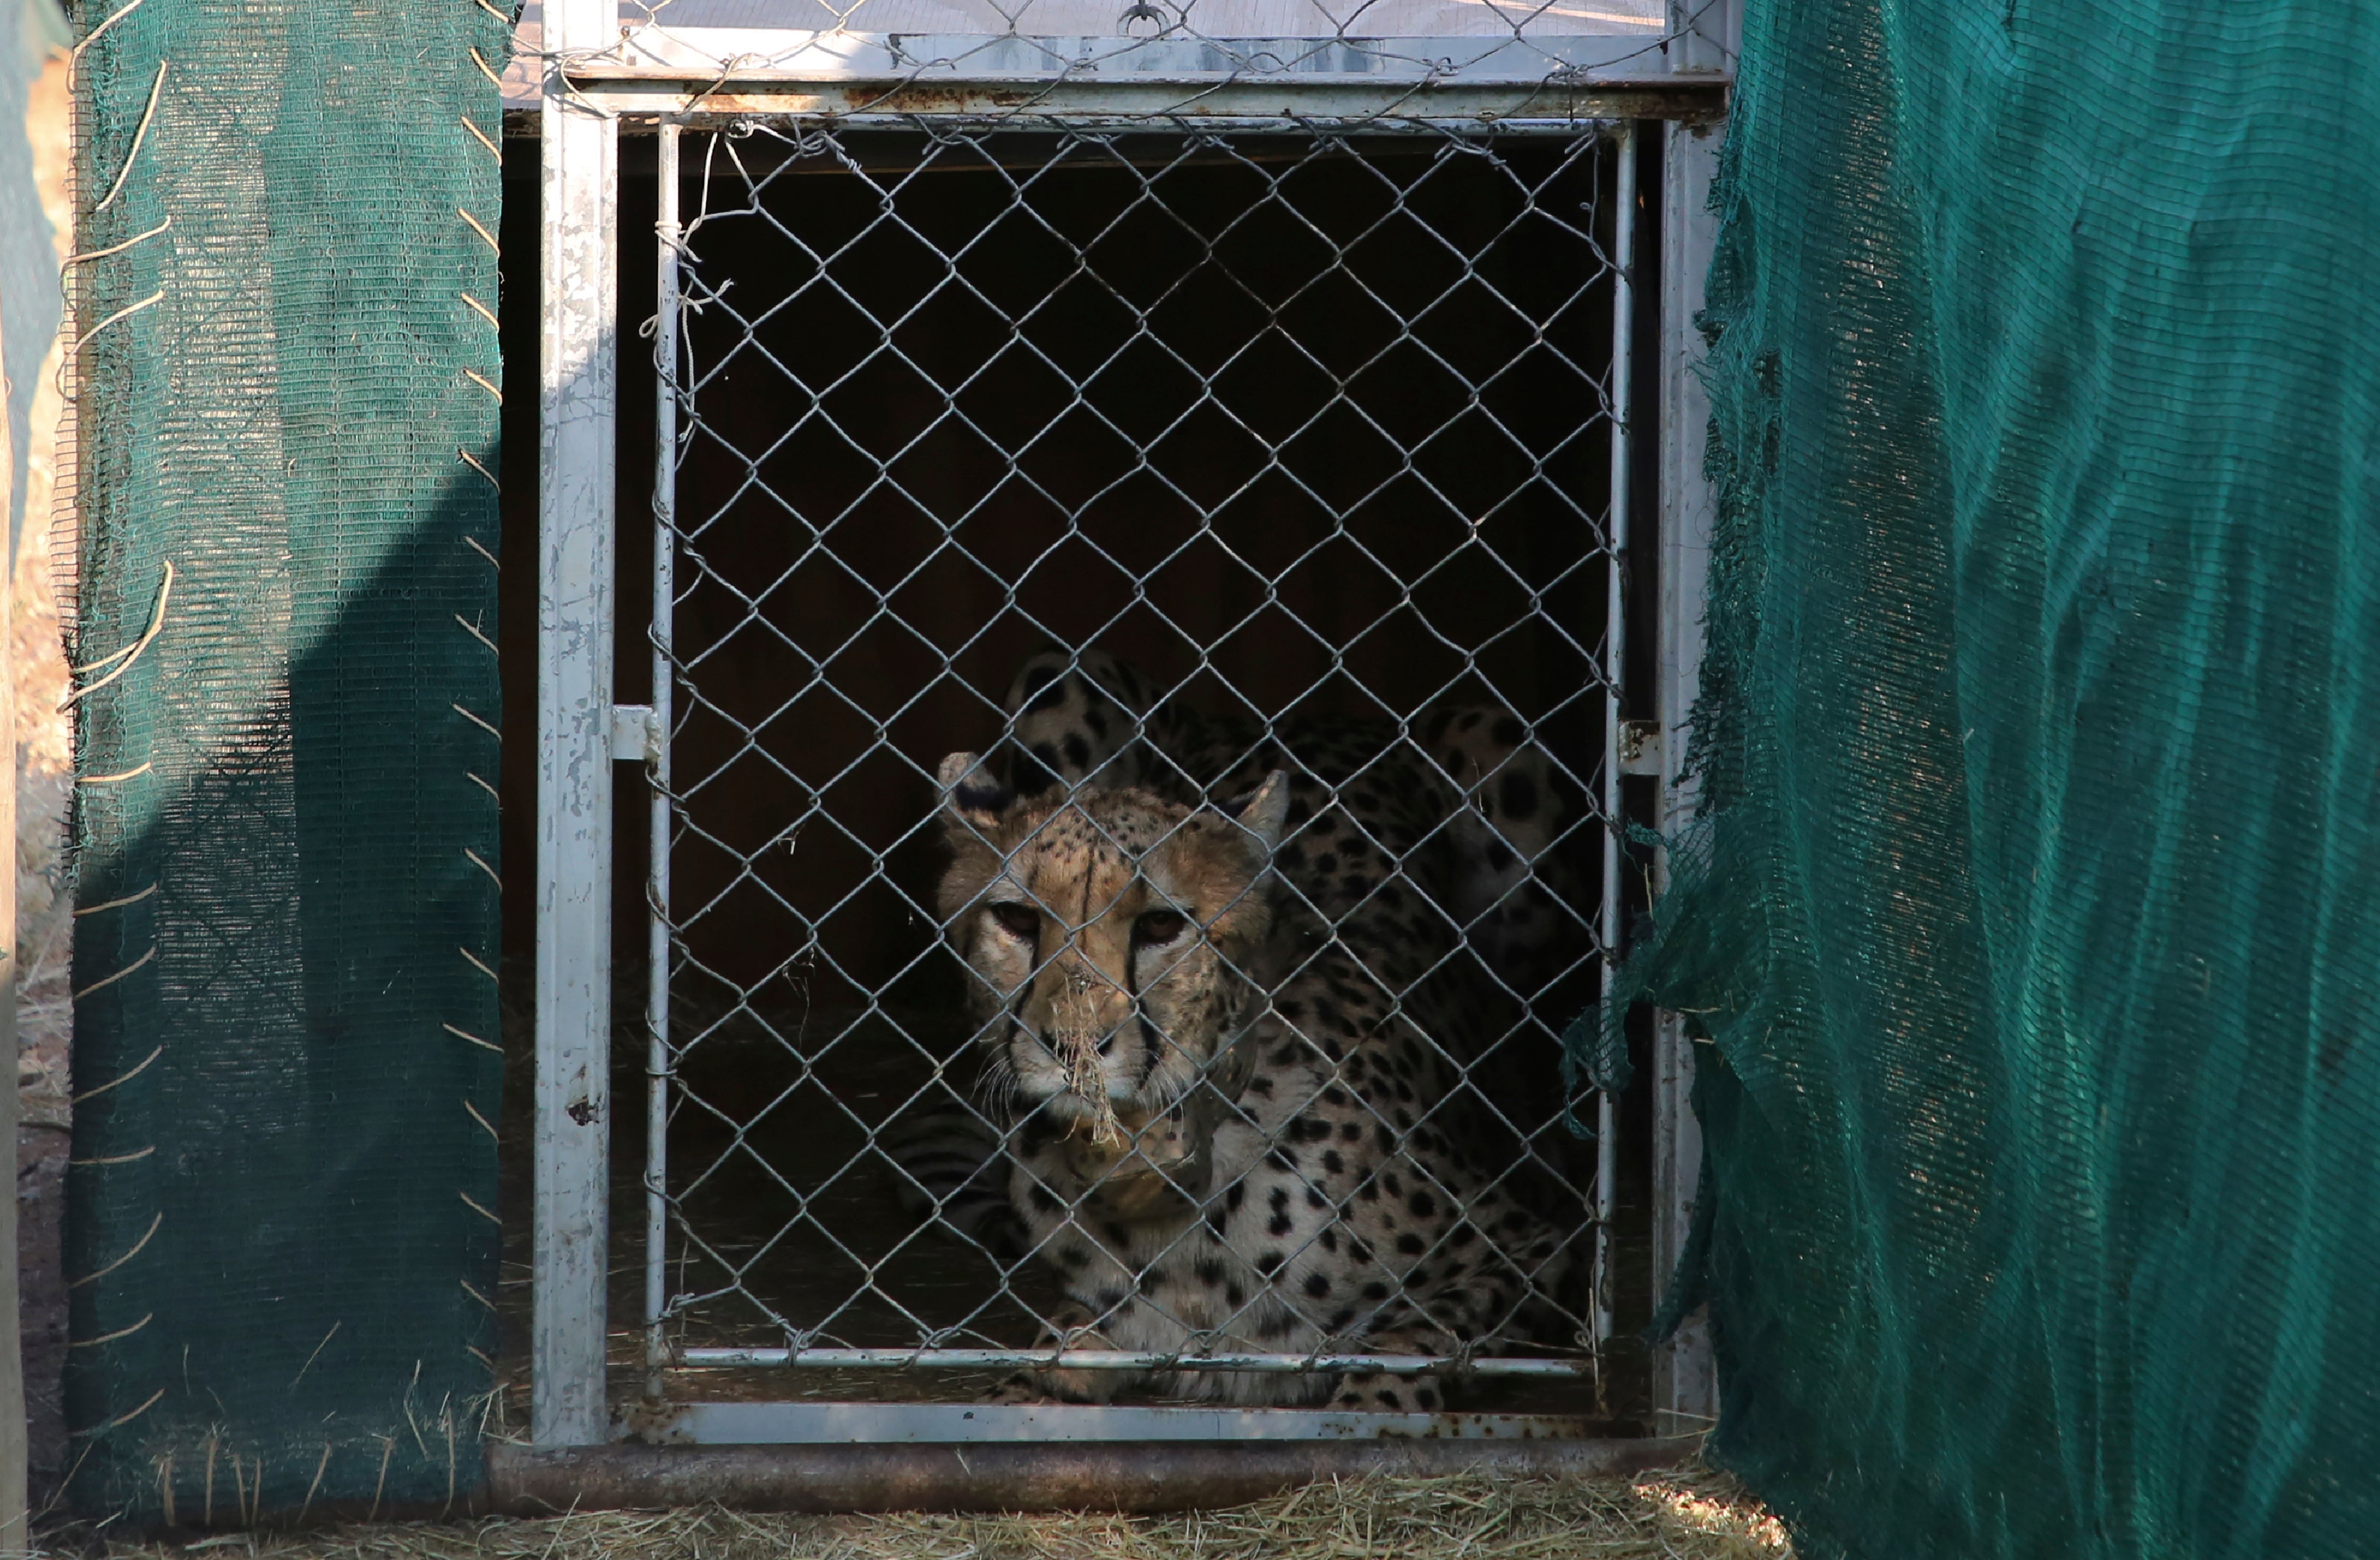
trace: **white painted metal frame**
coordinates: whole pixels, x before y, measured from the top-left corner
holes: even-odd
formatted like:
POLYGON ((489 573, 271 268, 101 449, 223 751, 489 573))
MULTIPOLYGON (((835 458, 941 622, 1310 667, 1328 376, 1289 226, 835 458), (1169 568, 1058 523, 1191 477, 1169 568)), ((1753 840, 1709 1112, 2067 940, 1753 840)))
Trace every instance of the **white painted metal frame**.
MULTIPOLYGON (((609 1432, 605 1385, 613 725, 613 666, 617 316, 615 236, 617 117, 577 101, 558 67, 549 60, 540 113, 543 204, 538 692, 539 754, 531 1438, 539 1445, 593 1444, 609 1432)), ((552 48, 598 47, 612 25, 601 2, 558 0, 546 12, 552 48)))
MULTIPOLYGON (((1659 360, 1659 603, 1656 716, 1661 734, 1658 830, 1668 837, 1691 822, 1695 799, 1683 772, 1703 645, 1703 607, 1716 497, 1702 469, 1710 409, 1698 375, 1706 349, 1696 323, 1716 236, 1716 219, 1708 207, 1723 127, 1671 124, 1665 127, 1659 360)), ((1658 1303, 1673 1275, 1692 1225, 1702 1162, 1701 1132, 1691 1103, 1694 1050, 1679 1014, 1657 1016, 1653 1060, 1653 1275, 1658 1303)), ((1719 1403, 1707 1318, 1697 1313, 1655 1352, 1653 1391, 1659 1434, 1690 1433, 1714 1426, 1719 1403)), ((1677 75, 1732 77, 1740 38, 1739 0, 1673 0, 1670 67, 1677 75)), ((1664 852, 1656 864, 1656 889, 1667 889, 1670 864, 1664 852)))
MULTIPOLYGON (((549 0, 542 104, 543 284, 540 530, 539 835, 531 1439, 541 1446, 597 1444, 612 1432, 605 1387, 613 759, 644 757, 652 785, 651 957, 664 958, 668 933, 668 621, 673 585, 667 524, 656 525, 652 709, 613 707, 612 694, 616 374, 616 153, 619 112, 742 106, 674 82, 569 79, 558 60, 589 55, 616 41, 608 0, 549 0)), ((1669 833, 1692 809, 1677 772, 1699 653, 1701 585, 1712 504, 1699 467, 1706 409, 1693 373, 1701 348, 1692 324, 1713 237, 1705 205, 1719 135, 1714 128, 1666 127, 1659 461, 1662 496, 1658 663, 1662 830, 1669 833)), ((1656 1283, 1665 1283, 1691 1220, 1700 1147, 1689 1103, 1692 1045, 1666 1015, 1656 1043, 1656 1283)), ((656 1251, 666 1227, 667 990, 659 981, 649 1005, 647 1233, 656 1251)), ((1656 1403, 1674 1429, 1707 1425, 1716 1405, 1706 1333, 1694 1322, 1657 1361, 1656 1403)), ((1680 0, 1668 66, 1678 76, 1722 75, 1732 63, 1732 0, 1680 0)), ((1512 86, 1442 103, 1468 120, 1488 113, 1510 128, 1575 128, 1580 102, 1548 103, 1544 90, 1512 86)), ((760 1405, 774 1430, 674 1416, 672 1436, 699 1440, 832 1439, 819 1405, 760 1405)), ((656 345, 663 373, 656 437, 655 518, 668 518, 675 439, 674 311, 665 296, 656 345)), ((1396 1433, 1378 1415, 1259 1414, 1267 1436, 1396 1433)), ((665 287, 675 275, 678 240, 675 124, 662 133, 659 257, 665 287)), ((881 1439, 924 1439, 922 1411, 941 1434, 981 1438, 991 1426, 933 1418, 965 1410, 881 1406, 881 1439)), ((1341 83, 1296 89, 1303 115, 1379 112, 1377 91, 1341 83)), ((1181 1429, 1203 1410, 1143 1409, 1103 1433, 1168 1439, 1227 1433, 1181 1429)), ((667 1298, 657 1264, 646 1276, 644 1352, 649 1371, 671 1359, 661 1327, 667 1298)), ((1630 444, 1623 417, 1613 452, 1612 546, 1625 559, 1630 444)), ((1623 269, 1616 292, 1615 407, 1628 405, 1627 330, 1636 280, 1623 269)), ((1616 1164, 1612 1104, 1601 1100, 1597 1217, 1608 1225, 1616 1164)), ((1636 128, 1630 128, 1621 159, 1620 256, 1633 257, 1636 128)), ((789 1350, 686 1350, 686 1364, 807 1363, 789 1350)), ((1597 1234, 1597 1326, 1608 1336, 1612 1310, 1608 1250, 1597 1234)), ((1615 683, 1624 645, 1621 569, 1613 571, 1610 656, 1615 683)), ((1568 1362, 1475 1359, 1479 1374, 1543 1374, 1568 1362)), ((1611 721, 1606 803, 1617 811, 1621 730, 1611 721)), ((1240 1369, 1342 1369, 1354 1362, 1245 1359, 1240 1369)), ((1616 940, 1616 852, 1607 862, 1604 935, 1616 940)), ((1475 1415, 1463 1434, 1543 1434, 1550 1426, 1488 1428, 1475 1415)), ((771 110, 800 109, 792 83, 764 86, 771 110)), ((1420 1371, 1443 1362, 1365 1358, 1364 1369, 1420 1371)), ((1250 123, 1279 119, 1252 98, 1250 123)), ((1199 116, 1201 126, 1226 128, 1226 113, 1199 116)), ((1100 1435, 1086 1420, 1066 1435, 1100 1435)))

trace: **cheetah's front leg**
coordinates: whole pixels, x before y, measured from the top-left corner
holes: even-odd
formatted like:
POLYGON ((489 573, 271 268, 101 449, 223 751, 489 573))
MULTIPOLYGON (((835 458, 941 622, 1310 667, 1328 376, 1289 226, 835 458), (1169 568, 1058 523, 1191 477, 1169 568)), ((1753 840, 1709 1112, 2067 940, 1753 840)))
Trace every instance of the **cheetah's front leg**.
MULTIPOLYGON (((1341 1378, 1330 1397, 1334 1408, 1370 1412, 1438 1412, 1446 1406, 1440 1380, 1434 1375, 1395 1376, 1371 1371, 1351 1371, 1341 1378)), ((1454 1351, 1451 1338, 1432 1325, 1418 1322, 1384 1330, 1363 1339, 1362 1353, 1379 1355, 1418 1355, 1441 1358, 1454 1351)))
MULTIPOLYGON (((1022 1371, 986 1393, 982 1400, 989 1403, 1039 1404, 1051 1403, 1106 1404, 1126 1384, 1130 1372, 1061 1369, 1022 1371)), ((1117 1347, 1097 1327, 1087 1307, 1067 1300, 1057 1307, 1043 1329, 1041 1347, 1108 1349, 1117 1347)))

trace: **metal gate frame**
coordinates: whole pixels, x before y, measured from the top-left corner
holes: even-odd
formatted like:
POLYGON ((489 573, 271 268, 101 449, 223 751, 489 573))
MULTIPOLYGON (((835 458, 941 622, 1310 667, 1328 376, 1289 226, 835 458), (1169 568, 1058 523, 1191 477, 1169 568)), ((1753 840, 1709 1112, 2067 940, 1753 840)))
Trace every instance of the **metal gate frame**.
MULTIPOLYGON (((613 0, 547 0, 540 107, 541 275, 534 1137, 530 1441, 539 1449, 597 1445, 616 1437, 606 1387, 613 762, 664 761, 667 672, 656 652, 656 707, 615 705, 613 699, 617 377, 617 141, 623 122, 645 121, 662 132, 662 251, 674 262, 675 132, 681 126, 759 114, 835 113, 848 125, 928 114, 966 123, 1009 113, 1015 78, 970 79, 900 93, 880 79, 820 80, 779 69, 724 75, 624 57, 613 0)), ((1620 763, 1621 727, 1611 722, 1607 772, 1658 775, 1658 825, 1666 835, 1692 811, 1678 772, 1700 653, 1703 582, 1714 500, 1700 469, 1707 407, 1694 373, 1703 349, 1694 326, 1714 237, 1706 205, 1734 54, 1735 0, 1670 0, 1671 29, 1655 69, 1583 71, 1575 84, 1444 84, 1327 75, 1283 91, 1276 82, 1198 83, 1200 128, 1255 128, 1296 119, 1562 125, 1617 120, 1665 133, 1658 446, 1659 505, 1656 721, 1630 723, 1631 762, 1620 763)), ((1094 1408, 973 1410, 928 1405, 806 1407, 804 1427, 788 1432, 785 1405, 715 1404, 683 1408, 668 1421, 669 1439, 693 1442, 1228 1439, 1332 1436, 1442 1427, 1371 1425, 1369 1416, 1282 1410, 1094 1408)), ((1654 1045, 1653 1254, 1657 1283, 1667 1282, 1690 1225, 1701 1149, 1690 1105, 1693 1050, 1674 1015, 1660 1015, 1654 1045)), ((1033 93, 1036 116, 1128 127, 1183 99, 1184 84, 1143 74, 1126 82, 1046 80, 1033 93)), ((1655 1400, 1662 1434, 1706 1429, 1717 1408, 1708 1338, 1698 1318, 1655 1357, 1655 1400)), ((654 993, 648 1131, 664 1134, 666 992, 654 993)), ((666 894, 666 797, 652 809, 657 889, 666 894)), ((708 1351, 701 1364, 782 1363, 786 1351, 708 1351)), ((670 422, 658 429, 657 504, 668 503, 670 422)), ((1471 1433, 1560 1434, 1557 1424, 1519 1419, 1471 1433)), ((1624 487, 1613 502, 1613 552, 1625 560, 1624 487)), ((671 588, 666 550, 656 551, 656 614, 671 588)), ((1366 1359, 1308 1364, 1400 1369, 1427 1362, 1366 1359)), ((1633 159, 1621 157, 1623 210, 1633 211, 1633 159)), ((650 1194, 648 1222, 666 1218, 662 1198, 650 1194)), ((1630 458, 1622 423, 1614 467, 1630 458)), ((1621 273, 1621 308, 1635 280, 1621 273)), ((1607 1163, 1597 1197, 1610 1196, 1607 1163)))

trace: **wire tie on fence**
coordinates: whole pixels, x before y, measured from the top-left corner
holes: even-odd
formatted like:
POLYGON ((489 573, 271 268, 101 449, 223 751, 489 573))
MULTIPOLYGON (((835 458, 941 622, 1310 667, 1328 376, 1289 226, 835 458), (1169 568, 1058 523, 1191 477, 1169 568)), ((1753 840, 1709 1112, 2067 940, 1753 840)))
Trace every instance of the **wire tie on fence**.
POLYGON ((472 370, 465 369, 462 373, 489 393, 501 407, 504 398, 502 392, 494 384, 484 376, 472 370))
POLYGON ((495 1306, 482 1294, 467 1280, 460 1280, 461 1286, 467 1294, 492 1312, 497 1311, 495 1306))
POLYGON ((137 960, 114 973, 70 993, 73 1000, 79 1001, 130 975, 155 957, 158 946, 152 943, 152 946, 137 960))
POLYGON ((492 1372, 496 1370, 496 1363, 492 1357, 473 1346, 465 1345, 467 1352, 478 1359, 492 1372))
POLYGON ((299 1383, 312 1364, 344 1323, 344 1318, 334 1320, 332 1326, 310 1355, 289 1385, 293 1390, 299 1383))
POLYGON ((476 1213, 501 1227, 502 1222, 500 1217, 466 1193, 458 1191, 458 1196, 464 1203, 476 1213))
POLYGON ((462 1102, 466 1111, 476 1123, 495 1141, 502 1142, 496 1127, 480 1112, 472 1101, 466 1097, 462 1102))
POLYGON ((474 296, 467 292, 458 293, 465 302, 476 311, 494 328, 501 329, 500 320, 496 313, 484 303, 474 296))
POLYGON ((498 789, 475 773, 467 771, 467 777, 484 790, 501 805, 502 798, 498 789))
POLYGON ((456 207, 457 214, 480 237, 488 243, 492 250, 500 257, 502 252, 500 244, 494 235, 466 209, 456 207))
POLYGON ((442 1028, 453 1034, 473 1044, 493 1052, 500 1055, 504 1053, 501 1046, 462 1030, 450 1023, 442 1022, 442 1028))
POLYGON ((490 723, 456 702, 451 705, 456 712, 474 724, 501 740, 502 734, 500 730, 490 723))
MULTIPOLYGON (((458 447, 458 457, 470 466, 501 493, 501 484, 496 476, 492 473, 478 459, 465 450, 458 447)), ((487 555, 485 548, 481 547, 482 555, 488 555, 492 564, 495 561, 492 555, 487 555)))
POLYGON ((67 352, 62 356, 55 383, 62 396, 70 404, 79 404, 78 397, 65 394, 65 375, 79 359, 81 349, 104 329, 161 301, 166 295, 162 287, 149 297, 115 312, 78 338, 67 352))
POLYGON ((121 662, 103 676, 69 695, 55 707, 61 713, 88 695, 106 686, 130 669, 141 653, 162 632, 175 579, 175 569, 171 561, 166 562, 150 623, 140 639, 131 646, 82 668, 71 669, 73 675, 82 675, 121 658, 121 662))
POLYGON ((96 1337, 70 1341, 67 1346, 68 1349, 98 1347, 122 1338, 142 1330, 153 1318, 153 1311, 129 1326, 96 1337))
POLYGON ((513 25, 513 19, 487 0, 476 0, 477 5, 503 23, 509 30, 513 25))
POLYGON ((467 948, 458 946, 458 951, 467 961, 492 981, 497 981, 501 983, 498 974, 467 948))
POLYGON ((69 58, 73 61, 79 61, 82 54, 111 28, 140 6, 144 0, 132 0, 103 19, 72 49, 69 58))
POLYGON ((76 908, 71 913, 72 918, 78 918, 131 905, 141 901, 154 895, 158 890, 158 884, 152 884, 146 888, 129 896, 94 905, 76 908))
POLYGON ((110 1081, 71 1097, 68 1103, 77 1105, 106 1092, 137 1077, 155 1062, 162 1054, 164 1047, 161 1043, 142 1061, 128 1072, 110 1081))
POLYGON ((60 265, 61 286, 65 285, 67 272, 76 265, 119 253, 140 242, 166 232, 173 225, 172 217, 169 213, 157 226, 103 249, 69 255, 60 265))
POLYGON ((133 769, 111 774, 90 776, 77 776, 76 783, 79 785, 103 785, 118 783, 137 777, 149 772, 152 766, 152 762, 145 762, 133 769))
POLYGON ((468 114, 459 116, 464 126, 492 154, 496 156, 501 160, 502 152, 497 143, 477 126, 468 114))
POLYGON ((464 847, 463 854, 474 864, 489 876, 500 894, 504 890, 501 878, 494 869, 474 851, 468 847, 464 847))
POLYGON ((163 1223, 164 1213, 159 1210, 147 1232, 128 1250, 116 1259, 99 1269, 79 1278, 70 1280, 67 1286, 70 1290, 103 1277, 128 1263, 151 1241, 163 1223))
POLYGON ((104 1433, 128 1423, 138 1418, 163 1398, 168 1389, 161 1387, 149 1398, 134 1409, 106 1424, 70 1432, 70 1438, 93 1436, 104 1433))
POLYGON ((161 60, 147 103, 124 163, 105 197, 89 213, 94 216, 108 208, 121 193, 143 144, 160 97, 170 62, 161 60))
POLYGON ((456 622, 464 628, 466 631, 492 652, 498 651, 495 642, 489 639, 484 633, 457 613, 455 616, 456 622))
POLYGON ((70 1158, 67 1163, 71 1166, 102 1166, 136 1162, 150 1157, 157 1151, 154 1144, 127 1154, 87 1158, 70 1158))
POLYGON ((500 74, 492 68, 477 48, 474 46, 468 49, 468 53, 485 77, 502 92, 503 85, 500 74))

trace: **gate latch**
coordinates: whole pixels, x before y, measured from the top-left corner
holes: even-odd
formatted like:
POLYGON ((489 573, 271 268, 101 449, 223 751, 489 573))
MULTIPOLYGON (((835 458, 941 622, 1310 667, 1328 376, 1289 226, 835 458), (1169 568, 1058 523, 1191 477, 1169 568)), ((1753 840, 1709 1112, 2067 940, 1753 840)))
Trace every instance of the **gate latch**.
POLYGON ((1663 730, 1656 721, 1626 721, 1621 724, 1619 747, 1621 774, 1627 775, 1659 776, 1663 771, 1663 730))
POLYGON ((659 749, 658 735, 651 707, 644 704, 613 704, 612 711, 612 757, 619 762, 644 762, 657 758, 659 749))

